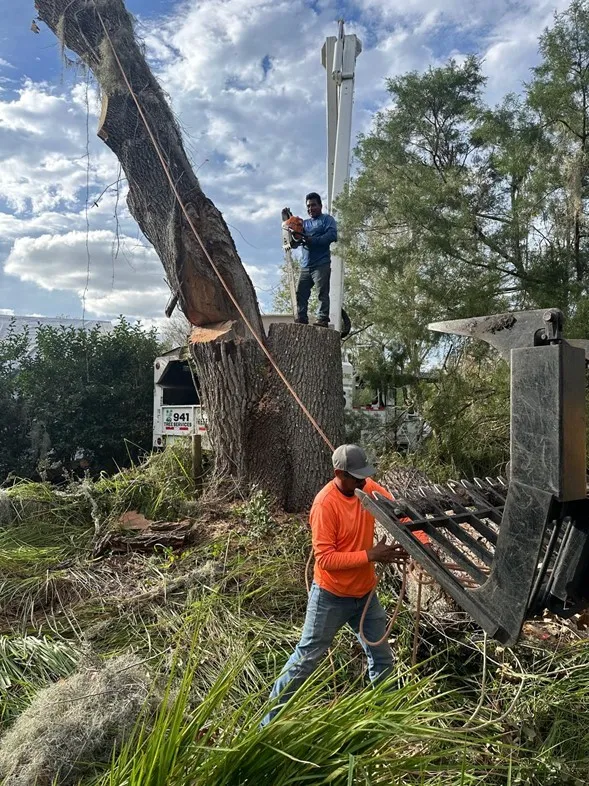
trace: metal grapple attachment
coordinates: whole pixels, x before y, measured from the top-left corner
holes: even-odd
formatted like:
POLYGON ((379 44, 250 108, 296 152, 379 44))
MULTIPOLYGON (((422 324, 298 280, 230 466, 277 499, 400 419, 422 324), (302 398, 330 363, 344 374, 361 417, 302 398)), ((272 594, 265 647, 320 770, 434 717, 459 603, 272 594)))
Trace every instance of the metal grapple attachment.
POLYGON ((409 553, 490 636, 511 647, 517 640, 524 620, 540 614, 546 608, 564 618, 589 607, 589 504, 586 479, 585 384, 585 358, 589 342, 562 339, 563 315, 556 309, 491 316, 430 325, 430 329, 482 338, 508 356, 511 362, 511 450, 509 480, 497 479, 452 482, 445 486, 430 486, 395 495, 394 503, 379 494, 372 496, 357 491, 362 503, 409 553), (423 530, 431 542, 425 546, 414 533, 423 530))

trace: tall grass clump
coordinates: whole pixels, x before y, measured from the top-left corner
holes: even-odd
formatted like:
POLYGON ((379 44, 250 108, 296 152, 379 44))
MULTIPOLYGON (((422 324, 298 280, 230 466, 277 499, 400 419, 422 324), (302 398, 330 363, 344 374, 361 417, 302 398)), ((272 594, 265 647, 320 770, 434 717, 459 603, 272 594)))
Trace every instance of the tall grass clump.
POLYGON ((36 610, 46 607, 50 608, 60 595, 62 601, 72 592, 77 595, 77 589, 93 583, 91 573, 83 568, 84 557, 95 531, 90 500, 81 491, 73 489, 66 492, 54 489, 49 484, 24 481, 10 488, 5 494, 11 505, 11 519, 4 527, 0 527, 0 595, 2 602, 0 609, 0 632, 2 615, 11 618, 31 619, 36 610))
POLYGON ((267 710, 268 683, 261 673, 244 682, 253 647, 235 643, 228 659, 211 661, 207 654, 206 640, 199 626, 193 634, 194 647, 186 654, 177 653, 169 690, 152 725, 143 722, 115 759, 109 773, 99 780, 100 786, 237 786, 243 784, 282 786, 289 784, 412 784, 459 783, 467 770, 469 784, 483 774, 502 769, 493 759, 493 751, 501 747, 492 734, 484 737, 463 729, 466 715, 435 708, 439 700, 433 678, 421 679, 409 672, 372 690, 352 681, 336 699, 332 692, 332 676, 327 667, 319 670, 298 692, 272 723, 260 730, 259 723, 267 710), (204 669, 212 675, 204 696, 194 685, 201 682, 204 669), (175 675, 180 678, 174 690, 175 675))
POLYGON ((136 509, 150 519, 161 520, 194 514, 198 504, 194 501, 194 486, 190 471, 190 452, 181 447, 173 447, 148 458, 144 464, 134 466, 111 477, 104 476, 94 484, 89 479, 60 488, 53 487, 48 483, 20 482, 2 493, 2 522, 0 526, 0 596, 2 600, 0 619, 5 615, 12 621, 33 622, 37 614, 100 593, 106 576, 92 561, 92 546, 97 535, 103 533, 127 511, 136 509))
POLYGON ((589 781, 589 640, 585 639, 569 644, 564 644, 554 651, 547 651, 537 647, 523 649, 529 657, 524 669, 524 688, 521 700, 515 708, 514 717, 509 719, 514 739, 520 747, 529 751, 531 755, 518 757, 516 769, 521 783, 543 786, 575 786, 589 781))
POLYGON ((70 642, 45 635, 39 636, 34 635, 14 636, 0 635, 0 731, 11 723, 28 705, 39 690, 62 678, 69 676, 76 668, 81 658, 81 649, 70 642))
POLYGON ((194 482, 192 475, 190 449, 182 445, 174 445, 160 452, 151 454, 144 462, 123 470, 110 477, 104 476, 95 483, 95 492, 101 500, 101 504, 112 517, 130 510, 137 510, 151 520, 173 519, 195 513, 194 496, 194 482))

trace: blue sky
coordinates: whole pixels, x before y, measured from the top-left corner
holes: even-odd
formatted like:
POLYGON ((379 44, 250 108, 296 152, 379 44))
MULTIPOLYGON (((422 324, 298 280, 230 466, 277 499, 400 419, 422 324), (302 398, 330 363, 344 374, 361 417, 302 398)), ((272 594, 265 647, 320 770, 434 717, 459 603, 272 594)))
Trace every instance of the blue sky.
MULTIPOLYGON (((319 60, 324 36, 336 34, 338 16, 345 17, 347 32, 356 32, 365 44, 357 66, 354 134, 369 129, 373 112, 389 103, 384 79, 415 69, 419 70, 476 52, 485 58, 488 100, 494 103, 510 90, 519 90, 537 59, 537 38, 557 10, 567 7, 562 0, 468 0, 345 0, 128 0, 127 7, 138 19, 137 32, 145 42, 149 61, 165 88, 184 131, 187 149, 204 189, 225 215, 264 309, 269 312, 281 265, 280 208, 286 205, 301 213, 306 190, 325 191, 324 71, 319 60)), ((35 14, 33 2, 0 0, 0 159, 0 312, 112 319, 120 314, 152 324, 161 322, 168 291, 163 279, 163 268, 125 209, 125 182, 102 193, 118 176, 118 161, 96 137, 98 102, 95 88, 82 71, 63 67, 56 38, 41 22, 38 36, 29 29, 35 14)))

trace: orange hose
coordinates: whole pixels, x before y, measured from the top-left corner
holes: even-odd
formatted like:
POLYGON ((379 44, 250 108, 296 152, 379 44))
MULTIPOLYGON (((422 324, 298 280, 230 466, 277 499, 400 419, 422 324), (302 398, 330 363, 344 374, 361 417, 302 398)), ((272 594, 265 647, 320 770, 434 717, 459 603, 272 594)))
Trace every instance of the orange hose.
POLYGON ((313 547, 311 547, 309 555, 305 567, 305 581, 307 593, 308 595, 310 592, 309 568, 313 560, 314 554, 313 547))

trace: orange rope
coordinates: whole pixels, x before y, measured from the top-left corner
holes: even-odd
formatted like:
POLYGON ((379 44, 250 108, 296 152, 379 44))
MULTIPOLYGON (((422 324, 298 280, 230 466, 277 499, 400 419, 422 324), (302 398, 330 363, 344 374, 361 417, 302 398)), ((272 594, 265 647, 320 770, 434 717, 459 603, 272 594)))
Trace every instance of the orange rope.
MULTIPOLYGON (((423 573, 421 568, 418 573, 417 581, 418 585, 416 603, 416 611, 414 623, 414 630, 412 652, 411 664, 414 668, 417 662, 417 658, 419 639, 419 629, 421 613, 422 587, 424 585, 423 578, 423 573)), ((431 581, 424 586, 430 586, 434 581, 431 581)))
POLYGON ((311 414, 272 357, 262 340, 257 334, 237 301, 205 246, 182 200, 157 141, 153 133, 148 120, 130 83, 99 10, 96 8, 96 12, 124 81, 137 107, 140 116, 144 124, 177 201, 193 233, 205 256, 243 321, 252 334, 270 363, 307 418, 332 452, 336 450, 334 446, 311 414))
POLYGON ((423 580, 423 572, 420 566, 419 569, 419 573, 417 578, 415 577, 416 565, 415 561, 411 560, 409 567, 409 572, 411 577, 418 583, 422 586, 430 586, 435 583, 435 579, 430 576, 429 575, 427 580, 423 580))
POLYGON ((311 593, 310 592, 309 569, 313 561, 314 556, 314 552, 313 547, 311 547, 307 561, 305 567, 305 581, 307 594, 311 593))

